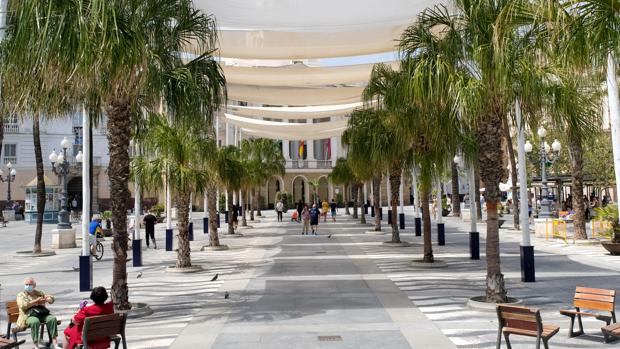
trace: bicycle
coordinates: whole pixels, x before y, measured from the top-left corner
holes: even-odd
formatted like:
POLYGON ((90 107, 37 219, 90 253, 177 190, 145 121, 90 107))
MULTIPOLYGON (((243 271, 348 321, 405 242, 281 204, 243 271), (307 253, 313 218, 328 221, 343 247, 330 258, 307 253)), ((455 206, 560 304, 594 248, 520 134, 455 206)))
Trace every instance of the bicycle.
POLYGON ((91 255, 94 256, 97 261, 101 260, 103 256, 104 252, 104 247, 102 243, 100 242, 99 238, 101 237, 99 233, 97 233, 96 236, 96 242, 95 249, 95 253, 92 252, 92 249, 91 251, 91 255))

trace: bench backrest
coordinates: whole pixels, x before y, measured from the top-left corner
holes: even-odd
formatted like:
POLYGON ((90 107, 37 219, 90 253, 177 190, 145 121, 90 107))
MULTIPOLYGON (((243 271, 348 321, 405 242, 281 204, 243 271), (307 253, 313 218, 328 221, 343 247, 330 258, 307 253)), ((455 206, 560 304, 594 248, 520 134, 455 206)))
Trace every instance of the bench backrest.
POLYGON ((120 312, 112 314, 89 317, 85 318, 82 335, 84 344, 87 346, 89 342, 98 340, 104 338, 108 338, 112 336, 119 335, 124 336, 126 316, 120 312))
POLYGON ((6 309, 8 321, 10 323, 16 323, 19 316, 19 308, 17 304, 17 301, 7 301, 6 304, 6 309))
POLYGON ((501 327, 510 327, 525 330, 542 332, 542 323, 539 310, 536 309, 518 306, 505 305, 497 304, 497 310, 498 320, 501 327))
POLYGON ((576 287, 576 289, 573 304, 575 308, 604 311, 608 311, 614 313, 615 309, 615 290, 614 290, 580 287, 576 287))

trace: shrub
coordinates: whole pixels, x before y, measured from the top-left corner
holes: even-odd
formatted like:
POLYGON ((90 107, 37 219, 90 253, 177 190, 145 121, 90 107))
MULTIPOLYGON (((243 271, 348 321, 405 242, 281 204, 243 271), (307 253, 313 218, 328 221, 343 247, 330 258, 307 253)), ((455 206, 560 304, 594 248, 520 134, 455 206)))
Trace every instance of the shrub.
POLYGON ((155 204, 157 205, 153 205, 150 209, 150 213, 151 211, 157 217, 161 217, 162 214, 165 210, 165 206, 162 204, 155 204))

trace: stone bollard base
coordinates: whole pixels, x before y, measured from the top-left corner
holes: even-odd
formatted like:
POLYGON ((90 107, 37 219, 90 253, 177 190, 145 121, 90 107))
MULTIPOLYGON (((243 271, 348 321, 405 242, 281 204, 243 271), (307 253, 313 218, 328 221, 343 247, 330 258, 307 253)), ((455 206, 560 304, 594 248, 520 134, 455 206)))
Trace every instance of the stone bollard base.
POLYGON ((76 248, 76 242, 75 229, 71 228, 72 229, 56 229, 52 230, 52 249, 57 249, 76 248))

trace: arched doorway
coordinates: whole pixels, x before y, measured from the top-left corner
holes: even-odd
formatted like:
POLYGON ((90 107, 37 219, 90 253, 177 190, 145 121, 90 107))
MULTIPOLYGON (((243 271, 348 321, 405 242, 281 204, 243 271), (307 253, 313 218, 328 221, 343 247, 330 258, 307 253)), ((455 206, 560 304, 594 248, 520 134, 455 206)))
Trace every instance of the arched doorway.
POLYGON ((276 196, 277 193, 283 191, 283 182, 280 176, 274 176, 270 178, 270 179, 267 183, 267 194, 268 208, 272 209, 275 204, 275 200, 276 196))
POLYGON ((292 187, 293 191, 292 195, 294 200, 294 202, 299 202, 297 201, 302 200, 303 202, 307 202, 307 200, 306 193, 308 188, 308 184, 307 179, 303 176, 298 176, 293 179, 292 187))
POLYGON ((319 178, 318 194, 318 197, 320 201, 327 200, 328 202, 332 199, 328 197, 329 195, 329 185, 328 180, 326 176, 323 176, 319 178))
POLYGON ((67 183, 67 204, 70 212, 76 211, 76 213, 81 210, 83 197, 82 194, 82 176, 78 177, 71 178, 67 183))

